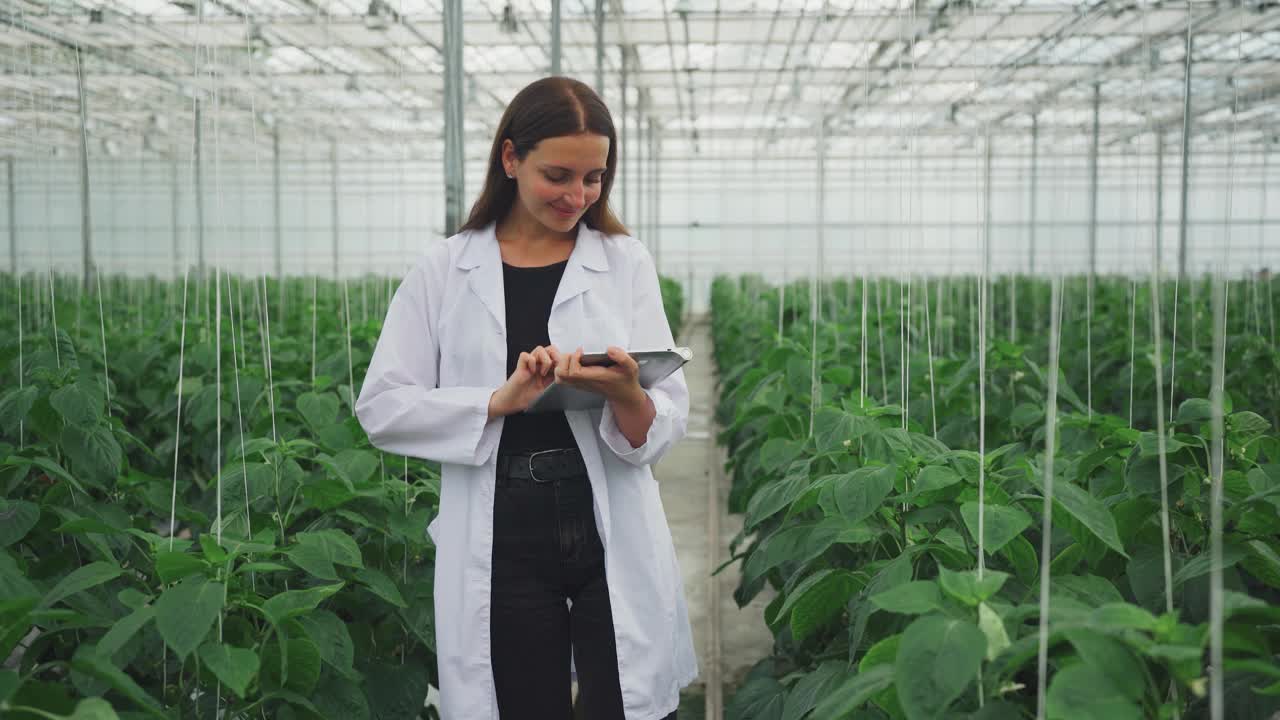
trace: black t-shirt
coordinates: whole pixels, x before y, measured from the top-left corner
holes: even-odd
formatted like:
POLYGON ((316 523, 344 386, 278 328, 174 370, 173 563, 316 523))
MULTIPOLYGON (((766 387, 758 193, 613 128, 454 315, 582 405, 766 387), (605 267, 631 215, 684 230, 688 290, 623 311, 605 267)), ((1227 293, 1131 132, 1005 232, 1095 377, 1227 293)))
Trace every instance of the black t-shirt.
MULTIPOLYGON (((547 325, 555 295, 567 264, 566 260, 551 265, 536 267, 517 267, 503 263, 503 273, 506 315, 507 359, 506 373, 508 378, 515 370, 520 354, 550 344, 547 325)), ((522 412, 506 416, 499 447, 500 454, 560 448, 576 448, 577 444, 563 412, 527 414, 522 412)), ((564 353, 574 348, 559 348, 564 353)))

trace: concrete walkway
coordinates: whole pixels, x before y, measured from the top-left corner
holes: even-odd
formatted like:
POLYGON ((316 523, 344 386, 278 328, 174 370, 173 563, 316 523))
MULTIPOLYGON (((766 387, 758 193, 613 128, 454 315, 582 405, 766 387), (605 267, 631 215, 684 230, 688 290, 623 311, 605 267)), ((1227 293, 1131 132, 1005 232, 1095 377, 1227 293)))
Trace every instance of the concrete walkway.
POLYGON ((723 451, 715 446, 714 411, 716 392, 711 340, 707 316, 698 316, 689 320, 678 343, 693 349, 694 360, 684 369, 691 396, 688 432, 684 441, 670 451, 654 469, 682 573, 701 677, 685 692, 691 696, 705 692, 706 720, 720 720, 723 706, 723 687, 735 687, 753 664, 770 653, 773 639, 763 621, 764 608, 774 596, 771 590, 760 594, 749 607, 738 610, 732 594, 738 582, 740 561, 713 579, 709 574, 729 556, 728 544, 741 528, 742 518, 726 514, 729 478, 723 476, 723 451))

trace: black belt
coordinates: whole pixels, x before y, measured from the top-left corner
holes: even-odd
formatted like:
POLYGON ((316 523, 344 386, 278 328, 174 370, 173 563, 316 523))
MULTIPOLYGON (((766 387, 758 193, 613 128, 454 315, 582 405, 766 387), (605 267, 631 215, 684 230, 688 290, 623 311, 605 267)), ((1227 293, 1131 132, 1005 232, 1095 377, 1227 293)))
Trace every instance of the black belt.
POLYGON ((497 476, 513 479, 529 479, 540 484, 575 477, 585 477, 588 472, 579 448, 561 448, 522 453, 499 455, 497 465, 497 476))

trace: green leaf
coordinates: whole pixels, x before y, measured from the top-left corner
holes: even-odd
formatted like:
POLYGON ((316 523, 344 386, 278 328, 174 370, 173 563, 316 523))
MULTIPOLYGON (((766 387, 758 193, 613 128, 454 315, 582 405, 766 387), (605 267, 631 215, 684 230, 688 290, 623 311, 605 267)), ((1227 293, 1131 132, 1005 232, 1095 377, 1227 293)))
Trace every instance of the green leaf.
POLYGON ((297 400, 297 409, 313 431, 334 424, 337 420, 340 404, 339 400, 333 393, 321 393, 307 392, 299 396, 297 400))
POLYGON ((330 677, 316 689, 313 700, 315 706, 324 718, 341 718, 345 720, 367 720, 371 717, 369 703, 360 687, 354 681, 339 677, 330 677))
POLYGON ((904 614, 925 614, 941 607, 942 599, 937 583, 932 580, 908 582, 872 596, 870 601, 879 608, 890 612, 904 614))
POLYGON ((285 647, 287 652, 287 658, 281 651, 279 643, 274 639, 265 644, 261 659, 262 687, 266 690, 285 690, 295 692, 304 696, 310 695, 315 688, 321 674, 321 658, 318 648, 310 639, 300 637, 287 639, 285 647), (287 665, 282 673, 283 663, 287 665))
POLYGON ((208 569, 208 564, 202 557, 188 553, 164 550, 160 550, 155 556, 155 569, 162 582, 166 584, 172 583, 191 575, 203 573, 208 569))
MULTIPOLYGON (((856 666, 859 673, 864 673, 880 666, 885 666, 892 669, 896 659, 902 636, 901 634, 895 634, 881 640, 868 649, 856 666)), ((872 696, 872 702, 884 710, 892 718, 902 718, 904 714, 898 701, 895 689, 891 685, 872 696)))
POLYGON ((847 523, 855 523, 866 518, 879 509, 885 499, 893 489, 897 474, 897 468, 891 466, 861 468, 834 479, 824 492, 819 502, 823 509, 828 515, 842 517, 847 523))
POLYGON ((1099 607, 1107 604, 1124 602, 1123 598, 1114 585, 1105 578, 1094 575, 1070 575, 1051 579, 1051 591, 1073 599, 1091 607, 1099 607))
MULTIPOLYGON (((1014 506, 996 505, 988 501, 985 505, 985 514, 983 531, 985 536, 984 548, 986 553, 991 554, 998 552, 1028 527, 1032 521, 1029 515, 1019 507, 1014 506)), ((960 510, 965 525, 972 537, 978 538, 978 503, 971 501, 962 504, 960 510)))
POLYGON ((51 607, 58 602, 74 594, 107 582, 119 576, 123 571, 117 566, 109 562, 97 561, 76 569, 62 579, 46 594, 38 607, 43 608, 51 607))
POLYGON ((1145 691, 1145 671, 1143 665, 1123 643, 1104 634, 1081 628, 1064 630, 1064 633, 1084 663, 1100 671, 1115 692, 1134 701, 1140 701, 1145 691))
POLYGON ((269 598, 262 606, 263 612, 272 624, 277 625, 287 619, 313 610, 323 601, 340 590, 345 584, 340 582, 335 584, 318 586, 301 590, 286 591, 269 598))
MULTIPOLYGON (((1145 495, 1159 495, 1161 482, 1158 457, 1131 460, 1126 466, 1125 483, 1131 494, 1136 496, 1145 495)), ((1172 486, 1186 474, 1186 468, 1182 465, 1166 463, 1166 487, 1172 486)))
POLYGON ((760 453, 760 460, 761 468, 766 472, 780 472, 786 469, 802 452, 803 446, 800 442, 782 438, 771 438, 762 445, 760 453))
POLYGON ((338 528, 319 531, 297 533, 297 546, 286 552, 287 556, 301 568, 321 579, 332 580, 339 579, 333 564, 337 564, 358 568, 363 566, 359 548, 348 534, 338 528))
POLYGON ((19 423, 24 421, 38 397, 38 389, 34 386, 28 385, 21 388, 15 388, 4 395, 0 400, 0 427, 8 436, 16 436, 19 423))
POLYGON ((995 659, 998 655, 1011 645, 1003 621, 997 612, 986 603, 982 602, 978 606, 979 628, 986 637, 986 659, 990 661, 995 659))
POLYGON ((1264 434, 1270 429, 1270 423, 1256 413, 1250 411, 1234 412, 1226 418, 1226 426, 1232 434, 1246 441, 1264 434))
MULTIPOLYGON (((1138 445, 1140 452, 1140 456, 1144 458, 1158 458, 1159 454, 1159 437, 1157 433, 1153 432, 1143 432, 1140 436, 1138 445)), ((1173 454, 1187 446, 1173 437, 1171 432, 1165 439, 1165 454, 1173 454)))
POLYGON ((290 567, 276 563, 268 562, 251 562, 238 566, 235 570, 235 574, 243 574, 251 572, 263 573, 268 572, 291 571, 290 567))
POLYGON ((343 450, 334 457, 333 462, 341 471, 346 479, 354 486, 367 482, 378 469, 379 463, 377 456, 370 452, 362 450, 343 450))
POLYGON ((87 643, 77 647, 71 663, 73 669, 107 683, 131 701, 145 710, 153 717, 163 720, 168 720, 169 716, 163 712, 158 702, 144 690, 127 674, 100 656, 95 646, 87 643))
POLYGON ((835 686, 842 681, 848 665, 840 661, 829 661, 821 664, 814 670, 804 675, 790 690, 783 705, 781 720, 802 720, 821 698, 826 697, 835 686))
POLYGON ((1176 419, 1177 424, 1191 424, 1207 422, 1212 418, 1212 407, 1208 399, 1198 398, 1192 398, 1182 402, 1177 410, 1176 419))
POLYGON ((1274 547, 1259 539, 1249 540, 1245 545, 1245 555, 1241 562, 1245 569, 1255 577, 1273 588, 1280 589, 1280 555, 1274 547))
POLYGON ((40 518, 40 508, 37 504, 21 500, 7 500, 0 497, 0 547, 7 547, 23 539, 40 518))
POLYGON ((101 637, 96 646, 99 653, 105 658, 109 660, 148 622, 155 616, 155 607, 151 605, 143 605, 121 619, 116 621, 106 633, 101 637))
POLYGON ((75 425, 67 425, 62 432, 59 444, 63 451, 70 460, 72 469, 79 476, 103 481, 112 480, 119 474, 123 460, 123 452, 110 430, 102 425, 83 427, 75 425))
POLYGON ((976 678, 986 651, 986 639, 981 630, 970 623, 936 615, 916 619, 903 634, 894 668, 895 676, 911 680, 897 684, 898 699, 909 720, 919 720, 944 717, 949 707, 976 678))
MULTIPOLYGON (((1055 508, 1068 514, 1078 521, 1103 543, 1123 556, 1128 557, 1118 534, 1114 518, 1109 509, 1086 491, 1078 486, 1067 482, 1055 482, 1053 491, 1055 508)), ((1030 478, 1043 493, 1042 480, 1038 473, 1031 473, 1030 478)))
POLYGON ((811 584, 798 594, 791 616, 791 629, 796 644, 802 643, 816 630, 824 625, 841 612, 850 598, 861 586, 861 582, 848 570, 834 570, 821 576, 817 582, 811 584))
POLYGON ((355 579, 365 586, 373 593, 396 607, 404 608, 408 606, 395 583, 382 572, 373 568, 363 568, 355 572, 355 579))
POLYGON ((102 398, 91 393, 78 383, 74 383, 62 387, 52 392, 49 398, 50 405, 60 414, 68 425, 87 427, 95 424, 102 418, 102 398))
POLYGON ((923 468, 918 475, 914 484, 911 489, 912 496, 916 497, 922 494, 939 490, 950 486, 961 481, 961 476, 948 466, 932 465, 923 468))
POLYGON ((199 536, 199 544, 206 560, 211 564, 215 566, 223 565, 229 557, 227 551, 220 546, 215 536, 211 533, 205 533, 199 536))
POLYGON ((229 688, 243 700, 250 683, 259 671, 259 657, 253 650, 221 644, 215 641, 209 641, 199 647, 199 659, 218 679, 222 684, 229 688))
POLYGON ((1142 717, 1141 708, 1124 695, 1117 691, 1102 669, 1085 662, 1078 662, 1060 670, 1053 676, 1048 689, 1046 706, 1048 718, 1052 720, 1126 720, 1142 717))
POLYGON ((1100 628, 1120 630, 1134 629, 1145 631, 1153 631, 1157 625, 1157 619, 1148 611, 1138 606, 1127 603, 1109 603, 1096 608, 1091 617, 1092 623, 1100 628))
POLYGON ((977 570, 955 572, 941 566, 939 579, 942 589, 950 596, 970 606, 976 606, 995 595, 1009 577, 1007 573, 986 569, 980 580, 977 570))
POLYGON ((855 416, 843 411, 825 406, 816 413, 814 423, 814 439, 818 454, 844 451, 866 433, 877 428, 875 422, 868 417, 855 416))
POLYGON ((79 701, 71 716, 67 716, 66 720, 119 720, 118 716, 108 701, 99 698, 90 698, 79 701))
MULTIPOLYGON (((1210 572, 1212 564, 1212 557, 1210 553, 1205 552, 1190 559, 1175 572, 1171 582, 1175 589, 1190 580, 1210 572)), ((1222 569, 1233 567, 1243 559, 1246 553, 1245 546, 1229 542, 1222 545, 1222 569)))
MULTIPOLYGON (((755 492, 748 503, 744 524, 744 528, 750 531, 766 519, 794 502, 797 497, 809 487, 809 479, 807 473, 801 474, 789 474, 781 479, 767 484, 755 492)), ((825 477, 817 482, 827 482, 825 477)))
POLYGON ((325 610, 317 610, 298 617, 298 621, 302 626, 308 637, 314 642, 320 653, 321 659, 341 674, 354 679, 359 677, 353 669, 354 646, 346 624, 332 612, 325 610))
POLYGON ((863 705, 875 695, 892 684, 894 669, 888 665, 881 665, 864 672, 860 672, 849 677, 828 694, 814 709, 810 717, 817 720, 844 718, 863 705))
POLYGON ((179 658, 184 659, 199 647, 213 625, 223 607, 225 588, 223 584, 209 581, 201 576, 191 576, 164 591, 156 602, 156 614, 157 626, 164 641, 178 654, 179 658))

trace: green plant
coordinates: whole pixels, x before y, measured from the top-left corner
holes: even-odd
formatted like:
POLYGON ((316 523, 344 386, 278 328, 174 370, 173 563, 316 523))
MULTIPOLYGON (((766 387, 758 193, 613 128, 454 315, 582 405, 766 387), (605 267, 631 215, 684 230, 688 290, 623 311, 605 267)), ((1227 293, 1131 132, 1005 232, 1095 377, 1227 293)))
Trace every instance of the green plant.
MULTIPOLYGON (((923 304, 906 303, 908 288, 884 281, 867 286, 891 312, 869 313, 863 336, 861 286, 838 282, 827 289, 813 357, 808 290, 793 286, 784 294, 749 277, 737 282, 721 278, 712 287, 713 332, 722 388, 717 413, 733 479, 730 510, 744 513, 744 531, 732 542, 732 560, 744 563, 735 598, 743 606, 769 585, 777 591, 763 618, 775 635, 775 653, 760 664, 727 706, 729 718, 956 717, 1021 718, 1035 715, 1043 505, 1047 327, 1029 313, 1016 317, 1018 342, 990 339, 985 359, 986 453, 977 453, 978 359, 971 354, 977 327, 964 303, 936 304, 939 297, 960 295, 973 281, 961 278, 914 290, 931 303, 926 327, 923 304), (981 559, 977 539, 980 506, 984 527, 981 559), (869 349, 862 377, 863 337, 869 349)), ((1166 611, 1156 434, 1140 429, 1156 394, 1144 341, 1134 349, 1134 406, 1129 399, 1128 312, 1093 316, 1094 358, 1085 357, 1084 322, 1064 327, 1058 449, 1055 454, 1047 704, 1049 718, 1197 717, 1204 714, 1208 615, 1208 402, 1186 393, 1208 390, 1198 346, 1178 350, 1179 401, 1167 434, 1173 612, 1166 611), (1094 362, 1092 383, 1078 371, 1094 362)), ((1227 406, 1224 499, 1226 676, 1228 717, 1263 718, 1280 708, 1276 648, 1280 632, 1280 441, 1263 415, 1227 406)), ((1273 413, 1275 386, 1253 381, 1277 361, 1271 348, 1233 356, 1226 384, 1232 398, 1273 413)), ((1019 279, 1020 308, 1034 307, 1048 286, 1019 279)), ((1247 322, 1231 326, 1231 347, 1255 348, 1247 322)), ((1101 283, 1095 291, 1109 302, 1129 295, 1128 283, 1101 283)))
POLYGON ((311 378, 309 285, 294 280, 282 295, 269 283, 264 297, 290 299, 286 315, 273 316, 269 375, 260 288, 249 279, 225 279, 222 322, 202 313, 200 290, 190 286, 185 330, 180 316, 182 284, 112 281, 100 326, 96 299, 61 281, 55 288, 57 317, 66 324, 53 330, 53 314, 26 313, 21 352, 13 323, 0 350, 6 390, 0 400, 0 598, 0 656, 17 656, 17 669, 0 672, 0 703, 6 717, 110 717, 101 705, 77 699, 101 696, 126 717, 326 717, 419 717, 436 672, 431 600, 434 552, 424 530, 438 503, 439 480, 436 466, 374 451, 351 413, 352 377, 358 382, 379 329, 374 319, 344 328, 348 307, 341 286, 319 283, 314 382, 311 378), (129 299, 145 291, 158 293, 147 302, 129 299), (164 293, 177 290, 179 302, 165 302, 164 293), (241 311, 245 296, 258 305, 241 311))

